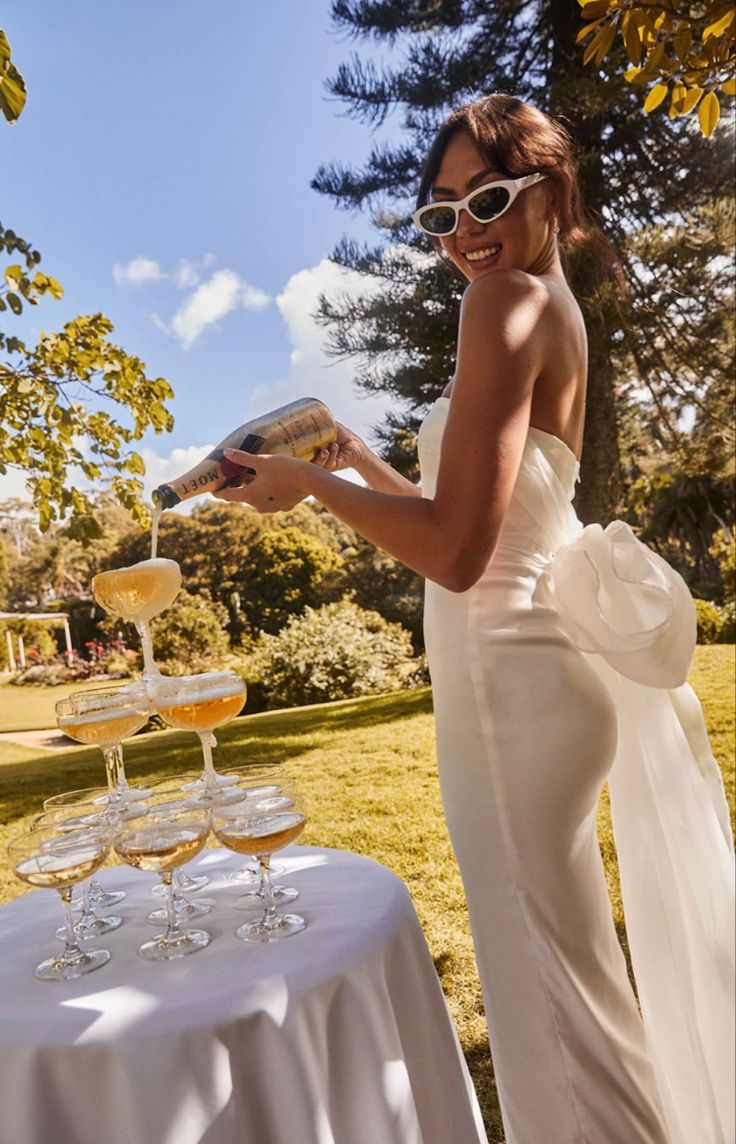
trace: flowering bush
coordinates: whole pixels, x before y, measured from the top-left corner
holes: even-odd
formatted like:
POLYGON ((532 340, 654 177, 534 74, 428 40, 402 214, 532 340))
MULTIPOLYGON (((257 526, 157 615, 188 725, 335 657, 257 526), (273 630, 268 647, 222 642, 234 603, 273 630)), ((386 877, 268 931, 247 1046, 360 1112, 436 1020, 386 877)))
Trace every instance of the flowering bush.
POLYGON ((410 634, 398 624, 388 622, 376 612, 364 610, 351 601, 344 600, 315 609, 307 607, 302 615, 292 617, 277 635, 263 634, 256 643, 245 673, 251 693, 249 708, 293 706, 399 690, 423 682, 420 663, 413 658, 410 634))
POLYGON ((86 657, 81 657, 74 651, 70 657, 60 654, 43 658, 32 650, 26 654, 27 666, 9 681, 15 685, 50 686, 94 678, 103 680, 129 677, 138 666, 138 653, 126 648, 119 640, 110 645, 90 641, 85 644, 86 657))
POLYGON ((727 604, 720 606, 710 601, 699 599, 694 599, 698 624, 698 642, 704 644, 727 643, 733 643, 736 638, 736 604, 732 601, 727 604))

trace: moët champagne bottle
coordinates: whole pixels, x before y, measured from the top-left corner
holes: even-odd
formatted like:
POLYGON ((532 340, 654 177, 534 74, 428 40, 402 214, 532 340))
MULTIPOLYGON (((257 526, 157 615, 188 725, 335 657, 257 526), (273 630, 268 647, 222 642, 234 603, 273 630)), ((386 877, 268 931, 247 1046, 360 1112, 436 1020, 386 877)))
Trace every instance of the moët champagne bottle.
POLYGON ((328 407, 317 398, 302 398, 243 424, 230 434, 198 464, 182 475, 157 487, 152 494, 153 503, 160 509, 169 509, 182 501, 205 492, 213 492, 225 487, 238 487, 248 482, 254 472, 227 461, 222 450, 227 447, 250 453, 283 454, 312 461, 320 451, 336 439, 336 423, 328 407))

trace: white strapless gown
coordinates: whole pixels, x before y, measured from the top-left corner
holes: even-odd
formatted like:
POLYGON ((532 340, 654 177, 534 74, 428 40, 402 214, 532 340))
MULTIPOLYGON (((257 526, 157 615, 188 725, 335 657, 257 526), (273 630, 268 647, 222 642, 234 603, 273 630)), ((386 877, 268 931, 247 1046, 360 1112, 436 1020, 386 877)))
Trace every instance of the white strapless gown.
MULTIPOLYGON (((699 704, 685 680, 695 641, 694 609, 682 580, 621 523, 582 529, 570 505, 579 465, 563 441, 532 427, 498 547, 481 580, 465 593, 452 593, 429 581, 426 586, 425 631, 434 696, 440 780, 448 826, 463 878, 469 909, 507 1144, 734 1144, 733 1077, 733 847, 722 781, 708 745, 699 704), (596 806, 604 780, 609 780, 627 929, 643 1016, 639 1015, 614 926, 596 832, 596 806)), ((418 435, 423 495, 433 496, 448 399, 435 404, 418 435)))

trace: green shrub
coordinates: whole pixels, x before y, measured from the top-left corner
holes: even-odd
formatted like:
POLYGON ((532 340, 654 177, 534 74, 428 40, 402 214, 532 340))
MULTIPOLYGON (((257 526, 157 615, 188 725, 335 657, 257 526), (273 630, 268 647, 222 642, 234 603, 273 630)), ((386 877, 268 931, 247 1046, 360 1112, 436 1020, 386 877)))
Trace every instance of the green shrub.
POLYGON ((157 664, 171 674, 192 673, 218 665, 229 649, 229 642, 225 628, 228 616, 224 606, 204 595, 181 592, 172 607, 152 622, 154 650, 157 664))
POLYGON ((130 678, 138 666, 141 657, 135 652, 128 649, 123 650, 113 649, 107 653, 104 659, 104 673, 113 678, 130 678))
POLYGON ((413 658, 410 635, 398 624, 386 622, 377 612, 364 610, 351 601, 343 600, 325 605, 318 609, 307 607, 302 615, 291 618, 277 635, 263 634, 257 642, 245 672, 251 695, 248 710, 270 707, 294 706, 399 690, 420 683, 420 663, 413 658))
POLYGON ((710 554, 717 562, 721 578, 723 598, 726 604, 733 604, 736 599, 736 540, 733 533, 724 529, 720 529, 713 535, 713 542, 709 549, 710 554))
POLYGON ((56 686, 75 678, 68 670, 61 660, 53 664, 40 664, 32 666, 12 677, 10 681, 13 685, 24 686, 56 686))
POLYGON ((702 644, 733 643, 736 639, 736 605, 733 601, 721 606, 707 600, 695 599, 698 625, 698 642, 702 644))

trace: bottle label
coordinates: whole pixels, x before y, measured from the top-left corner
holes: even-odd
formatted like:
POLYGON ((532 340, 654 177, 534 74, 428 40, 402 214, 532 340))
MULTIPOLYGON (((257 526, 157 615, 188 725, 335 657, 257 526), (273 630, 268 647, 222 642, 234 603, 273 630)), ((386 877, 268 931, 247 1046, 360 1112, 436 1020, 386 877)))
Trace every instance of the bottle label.
POLYGON ((223 448, 230 446, 247 453, 256 454, 261 452, 286 454, 306 460, 313 460, 319 450, 335 438, 335 426, 329 410, 315 399, 304 398, 254 420, 234 431, 199 464, 187 473, 157 490, 157 499, 167 506, 206 491, 215 491, 223 487, 240 487, 255 475, 252 469, 232 463, 224 457, 223 448))

